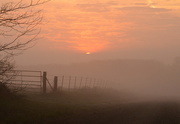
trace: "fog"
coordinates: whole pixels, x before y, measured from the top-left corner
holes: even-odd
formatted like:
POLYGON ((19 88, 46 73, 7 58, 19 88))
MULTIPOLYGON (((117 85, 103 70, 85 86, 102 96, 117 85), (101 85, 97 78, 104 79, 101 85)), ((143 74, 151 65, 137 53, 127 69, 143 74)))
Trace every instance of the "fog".
POLYGON ((116 89, 122 92, 129 93, 133 95, 137 95, 144 98, 148 98, 179 99, 180 93, 179 75, 180 63, 178 58, 173 60, 173 58, 178 57, 180 50, 179 33, 180 19, 179 15, 180 11, 179 7, 180 3, 178 0, 126 0, 122 1, 114 0, 104 0, 100 1, 92 0, 88 0, 84 1, 80 0, 67 1, 63 0, 54 0, 43 6, 44 18, 40 38, 35 46, 22 54, 15 57, 15 60, 18 68, 25 69, 47 71, 49 75, 53 75, 60 76, 60 75, 89 77, 106 80, 108 82, 108 86, 116 89), (29 65, 32 64, 32 66, 21 66, 24 65, 29 65))
POLYGON ((179 34, 180 30, 180 0, 0 0, 0 67, 0 124, 12 123, 73 124, 175 124, 180 124, 180 38, 179 34))
POLYGON ((141 98, 152 99, 166 99, 170 99, 179 100, 180 96, 180 80, 179 76, 180 70, 180 59, 178 58, 174 60, 173 64, 163 64, 162 62, 153 60, 131 59, 108 60, 94 61, 83 63, 78 63, 66 65, 34 65, 21 67, 21 69, 42 70, 47 71, 49 75, 59 76, 63 75, 68 76, 76 76, 89 77, 106 80, 108 84, 107 87, 115 89, 119 91, 123 94, 127 94, 141 98))

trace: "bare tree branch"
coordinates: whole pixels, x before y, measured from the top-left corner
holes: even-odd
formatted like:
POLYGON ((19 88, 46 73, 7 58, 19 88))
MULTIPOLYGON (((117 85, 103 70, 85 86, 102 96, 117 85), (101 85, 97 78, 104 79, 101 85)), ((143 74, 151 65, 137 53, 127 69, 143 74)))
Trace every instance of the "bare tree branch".
POLYGON ((0 85, 4 85, 12 79, 16 72, 12 71, 14 68, 14 61, 12 60, 13 56, 18 54, 25 50, 30 48, 34 46, 34 42, 37 38, 37 37, 40 32, 40 28, 39 26, 43 18, 42 13, 42 11, 36 8, 36 7, 49 1, 51 0, 29 0, 29 3, 23 3, 23 0, 19 0, 21 1, 15 3, 11 2, 6 3, 0 6, 0 85), (11 73, 11 75, 8 74, 11 73))
POLYGON ((43 17, 42 16, 41 10, 39 10, 33 9, 36 7, 49 1, 51 0, 30 0, 30 3, 28 4, 24 4, 22 0, 18 1, 20 2, 15 3, 11 2, 3 4, 0 8, 0 52, 4 52, 14 54, 18 53, 14 51, 21 51, 29 48, 28 45, 29 44, 33 42, 36 38, 40 31, 40 27, 38 27, 41 22, 43 17))

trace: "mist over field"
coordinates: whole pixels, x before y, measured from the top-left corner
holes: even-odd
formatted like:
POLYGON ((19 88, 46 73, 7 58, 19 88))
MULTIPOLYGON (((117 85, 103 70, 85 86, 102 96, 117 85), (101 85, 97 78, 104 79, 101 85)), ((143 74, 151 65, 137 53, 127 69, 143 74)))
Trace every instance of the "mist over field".
POLYGON ((49 75, 59 76, 63 75, 68 76, 91 77, 99 79, 102 79, 107 81, 107 87, 109 87, 118 90, 120 94, 127 93, 132 95, 133 96, 137 96, 140 98, 153 99, 153 98, 157 100, 159 99, 170 100, 180 100, 180 80, 179 76, 180 72, 180 62, 178 58, 174 60, 173 64, 163 64, 162 62, 153 60, 128 59, 110 60, 94 61, 83 63, 78 63, 66 65, 35 65, 20 67, 23 69, 28 69, 43 70, 47 71, 49 75))
POLYGON ((180 34, 180 0, 0 0, 0 124, 180 124, 180 34))

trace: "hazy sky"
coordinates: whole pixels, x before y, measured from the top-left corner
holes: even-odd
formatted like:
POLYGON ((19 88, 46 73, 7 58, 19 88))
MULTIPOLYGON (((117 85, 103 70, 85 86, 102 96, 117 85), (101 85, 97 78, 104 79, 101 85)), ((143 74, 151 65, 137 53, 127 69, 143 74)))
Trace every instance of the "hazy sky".
POLYGON ((41 34, 36 46, 17 57, 16 56, 17 64, 41 64, 66 63, 79 62, 102 59, 113 59, 136 58, 152 59, 168 61, 180 55, 180 0, 52 0, 52 1, 43 6, 44 10, 44 20, 41 34))

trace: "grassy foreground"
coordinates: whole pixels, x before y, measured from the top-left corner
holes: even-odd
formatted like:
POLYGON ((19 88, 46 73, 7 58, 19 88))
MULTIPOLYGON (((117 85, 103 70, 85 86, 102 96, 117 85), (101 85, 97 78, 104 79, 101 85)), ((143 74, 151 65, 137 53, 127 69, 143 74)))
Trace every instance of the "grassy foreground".
POLYGON ((160 102, 142 103, 122 103, 115 98, 110 95, 109 96, 98 93, 77 92, 75 93, 53 94, 49 94, 45 96, 38 95, 29 97, 21 98, 9 98, 5 99, 5 98, 0 99, 0 124, 180 124, 180 104, 173 102, 168 102, 164 103, 160 102))

